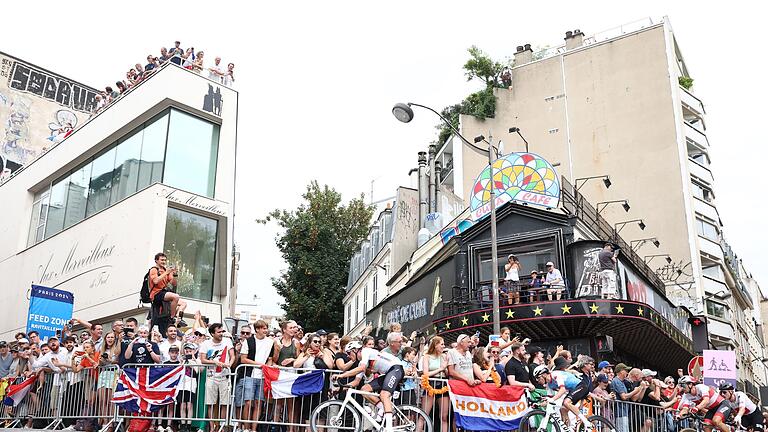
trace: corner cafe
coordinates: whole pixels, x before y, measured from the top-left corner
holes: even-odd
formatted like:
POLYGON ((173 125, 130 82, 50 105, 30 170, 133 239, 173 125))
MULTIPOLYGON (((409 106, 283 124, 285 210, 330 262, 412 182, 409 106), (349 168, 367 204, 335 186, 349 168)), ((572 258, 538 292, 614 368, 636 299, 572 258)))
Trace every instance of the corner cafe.
POLYGON ((563 300, 547 301, 546 296, 516 305, 500 307, 501 326, 506 326, 552 353, 557 345, 563 345, 575 355, 586 354, 600 360, 604 359, 657 370, 670 374, 685 366, 694 355, 687 309, 674 306, 666 297, 663 283, 622 238, 601 227, 611 227, 565 178, 559 179, 551 165, 539 156, 531 153, 513 153, 494 161, 493 182, 488 167, 482 172, 475 183, 469 208, 442 230, 441 235, 442 246, 431 249, 401 288, 368 313, 366 319, 381 326, 386 324, 381 318, 404 305, 425 302, 427 314, 407 314, 409 320, 401 322, 406 333, 416 330, 442 335, 450 342, 463 333, 472 334, 479 331, 484 342, 492 332, 492 264, 489 208, 490 186, 495 186, 499 275, 503 278, 506 256, 515 254, 522 263, 521 286, 528 286, 531 271, 546 272, 545 264, 551 260, 566 279, 566 291, 563 300), (617 269, 617 281, 620 298, 602 301, 595 266, 597 253, 605 241, 611 241, 620 248, 617 269))

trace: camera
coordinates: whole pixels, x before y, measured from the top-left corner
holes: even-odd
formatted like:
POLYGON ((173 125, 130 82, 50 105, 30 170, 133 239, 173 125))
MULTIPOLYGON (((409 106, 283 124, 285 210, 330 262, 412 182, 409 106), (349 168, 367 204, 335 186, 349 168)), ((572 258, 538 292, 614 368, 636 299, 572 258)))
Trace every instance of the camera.
POLYGON ((101 354, 101 358, 105 359, 106 361, 109 357, 108 353, 105 352, 101 354))
POLYGON ((184 357, 186 360, 191 360, 193 357, 193 355, 191 354, 185 354, 184 357))

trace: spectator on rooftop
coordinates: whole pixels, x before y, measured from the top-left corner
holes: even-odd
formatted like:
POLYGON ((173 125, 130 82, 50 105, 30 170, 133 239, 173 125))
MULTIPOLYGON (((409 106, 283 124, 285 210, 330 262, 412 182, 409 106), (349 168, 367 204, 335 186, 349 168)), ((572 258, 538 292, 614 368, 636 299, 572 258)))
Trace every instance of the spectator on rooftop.
POLYGON ((200 74, 204 68, 204 53, 203 51, 199 51, 196 55, 192 64, 192 66, 191 70, 196 73, 200 74))
POLYGON ((138 78, 138 80, 143 80, 146 76, 146 74, 144 68, 140 63, 136 63, 135 66, 136 73, 138 78))
POLYGON ((223 83, 223 79, 226 73, 221 64, 221 57, 216 57, 214 61, 214 65, 208 68, 208 78, 219 83, 223 83))
POLYGON ((154 69, 158 67, 159 67, 159 63, 158 59, 150 54, 150 55, 147 56, 147 63, 145 67, 144 68, 146 72, 150 72, 154 69))
POLYGON ((164 64, 167 61, 173 56, 170 55, 166 47, 162 47, 160 51, 161 52, 161 56, 157 58, 158 61, 160 65, 164 64))
POLYGON ((105 89, 110 101, 113 101, 119 98, 120 94, 118 91, 114 90, 111 86, 107 86, 105 89))
POLYGON ((121 95, 127 92, 128 88, 128 86, 122 81, 117 81, 115 84, 117 89, 121 95))
POLYGON ((176 64, 181 66, 182 64, 183 57, 185 53, 184 49, 180 47, 180 41, 174 41, 174 47, 168 50, 168 54, 172 57, 171 61, 176 64))
POLYGON ((228 66, 227 70, 223 78, 223 83, 225 86, 232 87, 234 84, 235 79, 234 78, 234 63, 229 63, 228 66))

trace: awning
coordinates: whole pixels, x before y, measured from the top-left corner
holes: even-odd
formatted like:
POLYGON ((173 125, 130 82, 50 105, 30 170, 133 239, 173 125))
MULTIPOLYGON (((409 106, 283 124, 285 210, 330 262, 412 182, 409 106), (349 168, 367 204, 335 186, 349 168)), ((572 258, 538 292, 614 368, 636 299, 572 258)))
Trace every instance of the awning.
MULTIPOLYGON (((561 339, 607 335, 613 337, 614 349, 625 352, 643 360, 658 370, 673 373, 678 368, 685 367, 694 354, 693 342, 654 309, 646 304, 621 300, 580 299, 528 303, 500 308, 501 325, 510 327, 532 339, 561 339)), ((485 308, 434 321, 438 334, 454 339, 461 333, 471 334, 479 331, 486 336, 492 333, 492 308, 485 308)))

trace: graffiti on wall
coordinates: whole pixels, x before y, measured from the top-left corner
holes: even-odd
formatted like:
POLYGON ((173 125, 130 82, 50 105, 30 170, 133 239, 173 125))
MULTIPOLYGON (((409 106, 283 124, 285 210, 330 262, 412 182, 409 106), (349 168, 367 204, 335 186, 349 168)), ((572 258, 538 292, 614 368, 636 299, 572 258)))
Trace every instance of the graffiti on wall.
POLYGON ((0 54, 0 180, 7 178, 14 171, 44 153, 47 149, 60 142, 71 134, 77 126, 87 119, 87 113, 95 102, 96 91, 25 63, 16 59, 0 54))

